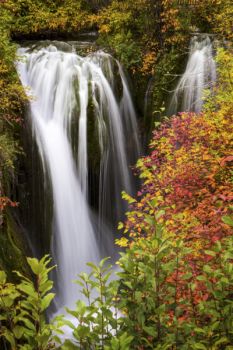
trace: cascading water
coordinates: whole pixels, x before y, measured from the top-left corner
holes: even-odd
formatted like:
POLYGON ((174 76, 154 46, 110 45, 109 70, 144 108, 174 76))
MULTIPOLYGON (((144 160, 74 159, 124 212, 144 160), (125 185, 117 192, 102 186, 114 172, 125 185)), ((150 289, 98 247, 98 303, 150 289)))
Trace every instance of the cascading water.
POLYGON ((44 171, 44 176, 48 175, 51 183, 53 198, 53 243, 52 252, 58 266, 59 296, 59 302, 63 305, 73 305, 77 297, 76 287, 71 282, 79 272, 84 271, 86 262, 91 261, 97 262, 104 250, 96 233, 114 225, 122 214, 121 190, 133 193, 133 183, 129 165, 134 163, 138 157, 140 150, 137 127, 136 118, 126 79, 121 66, 110 55, 100 51, 85 57, 78 56, 70 47, 70 52, 63 52, 53 45, 43 48, 31 50, 27 48, 19 48, 18 53, 21 58, 17 65, 19 74, 24 87, 30 87, 30 93, 33 97, 30 104, 30 118, 34 135, 42 162, 44 171), (89 169, 88 130, 89 114, 94 115, 95 133, 99 142, 93 147, 99 160, 99 183, 98 224, 94 220, 88 204, 89 192, 88 183, 89 169), (123 93, 116 95, 116 88, 117 82, 123 93))
POLYGON ((201 111, 203 103, 203 93, 205 88, 210 88, 216 79, 216 69, 213 57, 213 50, 211 41, 208 36, 194 36, 191 40, 187 65, 185 71, 181 77, 174 92, 170 105, 169 114, 176 114, 177 112, 190 111, 198 113, 201 111))

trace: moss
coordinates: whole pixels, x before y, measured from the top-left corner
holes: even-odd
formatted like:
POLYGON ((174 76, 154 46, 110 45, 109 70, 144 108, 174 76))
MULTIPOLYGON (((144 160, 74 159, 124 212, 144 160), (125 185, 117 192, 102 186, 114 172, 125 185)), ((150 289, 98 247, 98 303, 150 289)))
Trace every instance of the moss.
POLYGON ((94 106, 91 98, 89 98, 88 109, 87 127, 88 143, 88 161, 91 168, 95 173, 98 173, 100 161, 101 156, 99 146, 99 142, 98 129, 94 108, 94 106))
POLYGON ((23 237, 23 234, 13 218, 12 214, 9 209, 4 213, 4 221, 1 228, 0 239, 0 269, 4 270, 7 274, 10 281, 15 281, 16 277, 13 271, 17 270, 24 274, 29 275, 29 271, 28 266, 26 260, 26 255, 29 255, 29 249, 26 241, 23 237))

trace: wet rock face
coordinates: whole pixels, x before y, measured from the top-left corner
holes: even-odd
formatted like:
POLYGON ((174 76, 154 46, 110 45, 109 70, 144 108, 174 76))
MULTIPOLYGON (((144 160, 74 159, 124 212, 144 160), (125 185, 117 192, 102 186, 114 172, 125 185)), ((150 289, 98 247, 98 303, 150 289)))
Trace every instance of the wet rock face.
POLYGON ((14 217, 10 209, 7 209, 4 214, 4 221, 1 226, 0 243, 0 270, 6 271, 8 277, 8 281, 16 281, 17 278, 13 271, 17 270, 26 275, 30 274, 26 260, 26 256, 30 256, 32 254, 29 246, 25 237, 25 233, 22 226, 19 222, 18 218, 14 212, 14 217))
POLYGON ((40 32, 36 33, 23 33, 14 31, 12 34, 12 39, 19 42, 20 44, 21 45, 27 41, 28 44, 38 42, 45 43, 52 40, 52 41, 65 42, 71 42, 71 41, 75 43, 79 42, 85 42, 89 44, 93 43, 97 40, 98 36, 98 32, 94 30, 89 32, 83 31, 78 31, 78 32, 74 30, 71 32, 66 31, 64 32, 56 30, 55 31, 51 30, 41 30, 40 32))
POLYGON ((25 124, 22 130, 21 137, 21 141, 24 154, 20 157, 19 162, 20 167, 18 172, 17 195, 19 205, 17 209, 17 216, 25 238, 27 240, 30 247, 30 256, 33 255, 39 257, 39 258, 50 251, 50 244, 52 232, 52 216, 53 209, 51 185, 48 174, 44 174, 43 167, 35 140, 33 138, 31 125, 28 119, 29 110, 25 114, 25 124))

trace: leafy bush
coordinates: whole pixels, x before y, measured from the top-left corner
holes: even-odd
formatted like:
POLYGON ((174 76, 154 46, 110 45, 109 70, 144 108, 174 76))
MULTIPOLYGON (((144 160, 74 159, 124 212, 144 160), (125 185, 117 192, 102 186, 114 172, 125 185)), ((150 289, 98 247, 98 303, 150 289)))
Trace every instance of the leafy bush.
POLYGON ((97 267, 91 263, 86 264, 91 268, 90 274, 83 273, 79 275, 79 280, 76 282, 82 287, 81 291, 87 302, 80 300, 78 302, 75 310, 66 309, 70 315, 77 319, 78 325, 74 326, 71 322, 64 321, 73 331, 74 341, 66 340, 65 344, 62 347, 63 350, 76 349, 115 349, 130 349, 129 346, 132 340, 132 336, 128 336, 127 332, 122 332, 121 325, 123 320, 119 310, 118 290, 119 284, 117 280, 110 280, 112 273, 112 265, 106 266, 105 265, 107 259, 103 259, 97 267))
MULTIPOLYGON (((14 285, 6 282, 5 272, 0 272, 0 300, 1 318, 0 335, 6 344, 10 344, 11 349, 46 350, 54 348, 63 350, 86 349, 122 350, 137 349, 209 349, 230 349, 233 342, 232 318, 233 304, 232 300, 233 286, 233 236, 215 244, 208 250, 203 251, 207 259, 204 265, 197 260, 195 266, 190 258, 196 252, 191 248, 187 248, 182 240, 172 240, 167 238, 161 225, 155 223, 155 231, 150 240, 137 240, 121 257, 118 262, 120 269, 116 274, 117 280, 111 266, 106 266, 106 259, 102 260, 98 266, 88 263, 91 270, 90 274, 81 273, 77 282, 83 294, 83 300, 78 300, 75 310, 66 309, 71 319, 65 319, 62 315, 49 324, 45 320, 45 312, 54 296, 51 292, 52 284, 47 275, 51 269, 47 267, 50 260, 47 256, 39 261, 29 258, 28 262, 36 279, 32 281, 18 273, 21 283, 14 285), (62 345, 55 333, 62 333, 60 326, 69 326, 72 330, 74 339, 66 339, 62 345)), ((229 216, 223 219, 233 227, 233 221, 229 216)))
POLYGON ((34 275, 32 280, 24 276, 20 273, 16 272, 21 282, 15 285, 6 281, 6 274, 2 270, 0 273, 0 336, 4 345, 10 344, 10 349, 13 350, 19 349, 24 350, 46 350, 55 348, 55 340, 58 340, 54 334, 55 331, 59 332, 56 322, 53 324, 47 324, 45 316, 45 312, 54 297, 54 293, 50 292, 54 283, 48 279, 48 274, 52 268, 47 266, 51 260, 46 256, 39 261, 34 258, 28 258, 27 261, 34 275))
MULTIPOLYGON (((221 221, 221 216, 231 214, 232 188, 232 147, 231 143, 232 133, 232 92, 231 83, 229 78, 232 74, 232 62, 229 52, 220 49, 218 57, 218 82, 212 95, 208 97, 203 113, 196 115, 192 113, 183 113, 163 122, 155 132, 151 144, 151 154, 138 161, 137 165, 138 171, 143 183, 136 199, 125 196, 132 208, 127 214, 128 219, 125 225, 121 224, 119 228, 124 227, 124 232, 128 232, 131 237, 141 237, 153 235, 154 218, 165 225, 168 235, 178 236, 186 241, 188 246, 193 245, 196 249, 196 255, 202 256, 201 249, 206 247, 232 233, 231 228, 221 221)), ((119 244, 127 244, 126 237, 119 244)))

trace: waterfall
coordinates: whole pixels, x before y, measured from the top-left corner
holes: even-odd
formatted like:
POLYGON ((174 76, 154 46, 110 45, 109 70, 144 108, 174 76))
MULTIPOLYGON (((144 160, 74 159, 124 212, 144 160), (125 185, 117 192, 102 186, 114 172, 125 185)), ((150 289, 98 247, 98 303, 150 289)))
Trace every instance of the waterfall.
POLYGON ((216 79, 216 69, 213 57, 213 50, 211 41, 208 36, 194 36, 191 40, 188 60, 185 71, 179 81, 172 97, 169 110, 169 114, 176 114, 177 112, 188 111, 199 113, 202 109, 204 94, 204 89, 210 88, 216 79))
MULTIPOLYGON (((29 118, 44 170, 44 179, 47 175, 51 184, 53 199, 53 235, 51 251, 58 266, 58 298, 61 305, 73 305, 77 297, 77 288, 72 282, 80 272, 85 270, 86 262, 90 261, 97 262, 103 253, 113 254, 113 246, 108 251, 103 247, 105 239, 99 238, 103 230, 108 231, 112 229, 121 216, 123 206, 121 198, 121 191, 125 190, 130 193, 134 193, 134 185, 130 168, 138 158, 140 151, 136 117, 127 82, 121 65, 108 54, 101 51, 95 52, 85 57, 78 56, 72 47, 63 51, 53 44, 43 48, 18 48, 18 54, 20 58, 17 64, 18 73, 26 91, 31 97, 29 118), (99 199, 97 207, 91 210, 89 203, 90 193, 93 189, 89 186, 90 159, 89 146, 97 134, 97 142, 93 145, 94 157, 99 158, 98 171, 98 183, 97 190, 99 199), (92 115, 94 130, 93 135, 88 135, 88 126, 92 115), (92 213, 94 209, 98 211, 96 215, 92 213), (97 215, 99 220, 93 219, 97 215), (116 92, 119 86, 120 93, 116 92)), ((45 191, 46 187, 40 190, 45 191)))

